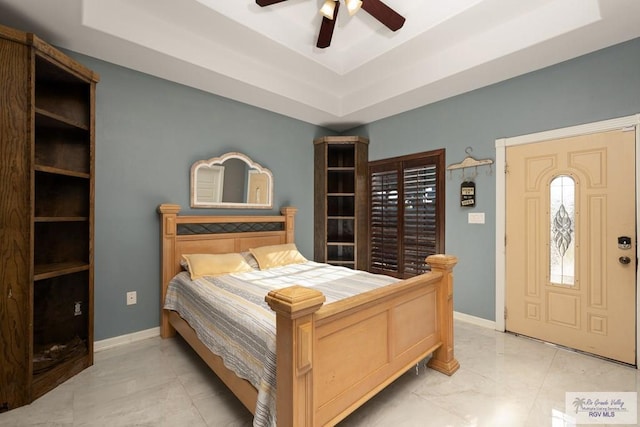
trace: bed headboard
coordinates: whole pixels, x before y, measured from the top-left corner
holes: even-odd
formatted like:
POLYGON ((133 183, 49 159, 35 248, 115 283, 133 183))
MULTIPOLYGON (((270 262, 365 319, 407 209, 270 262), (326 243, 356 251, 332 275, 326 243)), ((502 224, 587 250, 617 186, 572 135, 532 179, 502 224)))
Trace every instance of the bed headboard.
POLYGON ((157 210, 160 216, 161 272, 161 337, 168 337, 175 333, 169 324, 167 315, 162 308, 170 280, 181 271, 180 261, 183 254, 202 253, 222 253, 241 252, 253 247, 294 242, 294 220, 297 208, 287 207, 281 208, 281 215, 255 215, 229 216, 179 215, 181 206, 173 204, 161 204, 157 210))

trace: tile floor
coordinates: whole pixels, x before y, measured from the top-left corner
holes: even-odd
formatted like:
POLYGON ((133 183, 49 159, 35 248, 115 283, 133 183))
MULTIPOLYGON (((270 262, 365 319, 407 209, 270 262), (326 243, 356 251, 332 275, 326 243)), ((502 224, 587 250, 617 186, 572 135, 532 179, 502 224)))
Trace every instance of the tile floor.
MULTIPOLYGON (((557 427, 574 425, 569 415, 565 415, 565 391, 640 391, 640 374, 636 369, 605 361, 523 338, 497 332, 456 320, 455 329, 456 355, 462 367, 451 378, 420 366, 418 374, 412 369, 342 422, 339 426, 368 426, 385 427, 422 426, 445 427, 454 426, 557 427)), ((165 340, 153 338, 96 353, 94 365, 31 404, 0 415, 0 426, 216 426, 251 426, 251 416, 180 338, 165 340)))

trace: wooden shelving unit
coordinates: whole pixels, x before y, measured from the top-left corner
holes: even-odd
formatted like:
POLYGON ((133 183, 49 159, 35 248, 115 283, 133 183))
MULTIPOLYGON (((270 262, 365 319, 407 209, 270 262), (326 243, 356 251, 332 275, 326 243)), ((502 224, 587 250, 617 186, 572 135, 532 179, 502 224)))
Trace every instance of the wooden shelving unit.
POLYGON ((368 228, 367 224, 368 198, 367 166, 368 162, 368 139, 356 136, 321 137, 314 141, 315 151, 315 161, 314 198, 315 202, 314 217, 314 259, 319 262, 324 262, 364 270, 368 269, 368 228))
POLYGON ((93 270, 94 195, 95 89, 99 76, 32 34, 0 26, 0 164, 0 177, 3 183, 0 194, 0 332, 0 412, 27 404, 92 364, 93 360, 93 270))

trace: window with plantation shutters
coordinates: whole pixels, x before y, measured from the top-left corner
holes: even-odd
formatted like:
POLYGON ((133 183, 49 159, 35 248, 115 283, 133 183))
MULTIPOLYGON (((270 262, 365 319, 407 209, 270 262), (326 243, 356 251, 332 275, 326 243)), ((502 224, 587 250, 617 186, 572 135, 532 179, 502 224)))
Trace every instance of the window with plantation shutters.
POLYGON ((429 270, 425 262, 427 256, 444 251, 444 149, 429 152, 372 162, 369 163, 370 193, 370 270, 375 273, 386 274, 402 278, 413 277, 429 270))
POLYGON ((399 239, 398 202, 398 192, 399 174, 396 167, 385 171, 386 165, 381 165, 381 167, 370 169, 370 219, 369 223, 370 229, 370 270, 379 273, 396 273, 398 269, 399 239))

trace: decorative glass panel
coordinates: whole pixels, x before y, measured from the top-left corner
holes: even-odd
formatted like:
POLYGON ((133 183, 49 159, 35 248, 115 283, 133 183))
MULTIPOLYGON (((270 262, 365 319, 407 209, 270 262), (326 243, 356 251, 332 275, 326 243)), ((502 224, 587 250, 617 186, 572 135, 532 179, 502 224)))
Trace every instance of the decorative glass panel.
POLYGON ((575 281, 575 182, 573 178, 564 174, 553 179, 550 186, 550 283, 565 285, 574 285, 575 281))

